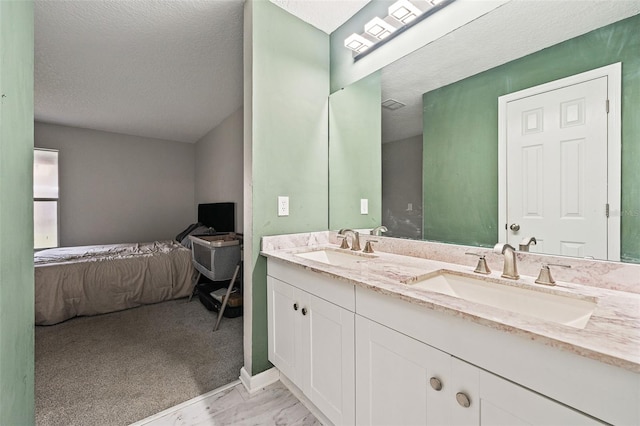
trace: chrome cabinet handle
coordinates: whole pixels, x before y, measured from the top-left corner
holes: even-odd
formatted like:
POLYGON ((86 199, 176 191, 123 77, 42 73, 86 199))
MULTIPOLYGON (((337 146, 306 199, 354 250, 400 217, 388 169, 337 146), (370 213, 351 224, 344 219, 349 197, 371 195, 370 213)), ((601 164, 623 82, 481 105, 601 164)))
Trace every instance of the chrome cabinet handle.
POLYGON ((307 310, 306 308, 302 308, 301 313, 302 311, 302 315, 306 315, 307 314, 307 310))
POLYGON ((298 309, 299 308, 297 303, 295 303, 293 304, 293 308, 296 312, 298 309))
POLYGON ((513 231, 519 231, 520 229, 520 225, 515 223, 514 223, 510 225, 510 229, 513 231))
POLYGON ((441 380, 436 377, 431 377, 430 380, 430 384, 432 388, 436 391, 439 391, 443 388, 441 380))
POLYGON ((456 395, 456 400, 460 406, 466 408, 470 407, 471 403, 470 399, 466 394, 462 392, 458 392, 456 395))

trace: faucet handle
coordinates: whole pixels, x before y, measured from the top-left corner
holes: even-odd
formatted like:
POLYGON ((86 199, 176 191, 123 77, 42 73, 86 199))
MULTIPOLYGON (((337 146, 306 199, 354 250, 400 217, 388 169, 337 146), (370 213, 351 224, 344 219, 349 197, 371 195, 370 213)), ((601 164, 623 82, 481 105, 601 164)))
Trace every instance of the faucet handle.
POLYGON ((491 272, 486 262, 486 256, 483 254, 476 253, 472 252, 467 252, 466 255, 473 255, 478 257, 478 263, 474 271, 476 273, 484 274, 487 275, 491 273, 491 272))
POLYGON ((567 268, 571 268, 570 265, 561 264, 547 263, 542 263, 538 278, 534 282, 538 284, 553 286, 556 283, 551 274, 550 266, 555 266, 567 268))
POLYGON ((338 235, 337 238, 342 240, 341 242, 340 249, 350 249, 348 242, 345 235, 338 235))
POLYGON ((365 246, 363 250, 364 253, 374 253, 374 251, 371 243, 375 242, 376 243, 379 241, 377 240, 367 240, 365 244, 365 246))

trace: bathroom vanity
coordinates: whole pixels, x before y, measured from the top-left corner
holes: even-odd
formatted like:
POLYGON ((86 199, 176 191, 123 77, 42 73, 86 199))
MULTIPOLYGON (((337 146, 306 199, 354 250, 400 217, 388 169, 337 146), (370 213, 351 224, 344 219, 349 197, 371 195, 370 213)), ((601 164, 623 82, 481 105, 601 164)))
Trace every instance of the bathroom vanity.
MULTIPOLYGON (((380 250, 368 255, 340 249, 334 233, 324 232, 263 238, 262 254, 268 258, 268 300, 269 360, 334 424, 555 424, 570 425, 603 424, 640 425, 640 294, 560 281, 554 288, 535 284, 535 276, 523 275, 518 281, 505 282, 497 271, 486 276, 473 273, 475 260, 449 253, 436 260, 418 256, 426 242, 392 240, 378 237, 380 250), (432 286, 430 279, 443 276, 493 288, 506 286, 525 293, 507 296, 507 306, 495 307, 447 294, 432 286), (527 298, 540 295, 549 306, 549 319, 543 310, 522 314, 519 306, 528 306, 527 298), (566 316, 555 314, 564 301, 578 304, 578 311, 566 316), (467 264, 453 263, 453 259, 465 260, 467 264), (390 252, 404 251, 412 256, 390 252), (576 321, 575 315, 588 317, 576 321)), ((488 256, 489 265, 498 271, 501 258, 488 256)), ((504 296, 492 295, 490 301, 504 296)))

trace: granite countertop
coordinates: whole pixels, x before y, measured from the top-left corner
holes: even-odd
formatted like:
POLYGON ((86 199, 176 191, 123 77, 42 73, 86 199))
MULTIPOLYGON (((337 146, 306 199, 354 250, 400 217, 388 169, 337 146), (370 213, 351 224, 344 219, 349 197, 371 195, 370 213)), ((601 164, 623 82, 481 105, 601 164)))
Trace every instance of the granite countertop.
MULTIPOLYGON (((530 339, 640 374, 640 294, 559 281, 553 287, 534 284, 535 277, 521 275, 517 281, 501 279, 501 271, 493 271, 489 276, 473 273, 474 267, 377 251, 372 257, 363 257, 363 261, 339 266, 335 266, 297 256, 298 253, 324 249, 339 250, 335 244, 320 241, 311 245, 283 248, 270 245, 260 252, 263 256, 285 262, 335 279, 407 301, 430 309, 459 317, 486 326, 530 339), (581 299, 596 300, 597 305, 584 330, 545 320, 471 302, 411 286, 403 283, 428 274, 434 274, 442 270, 491 282, 520 286, 581 299)), ((470 264, 475 265, 475 261, 469 258, 470 264)))

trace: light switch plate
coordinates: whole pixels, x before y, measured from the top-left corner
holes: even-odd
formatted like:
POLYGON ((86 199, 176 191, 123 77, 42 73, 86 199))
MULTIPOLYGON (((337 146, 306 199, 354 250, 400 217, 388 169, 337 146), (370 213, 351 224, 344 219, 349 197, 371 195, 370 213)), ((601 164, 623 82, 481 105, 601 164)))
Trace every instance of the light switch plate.
POLYGON ((288 216, 289 214, 289 197, 287 196, 278 196, 278 216, 288 216))
POLYGON ((368 199, 361 199, 360 202, 360 206, 361 214, 365 215, 368 214, 368 199))

